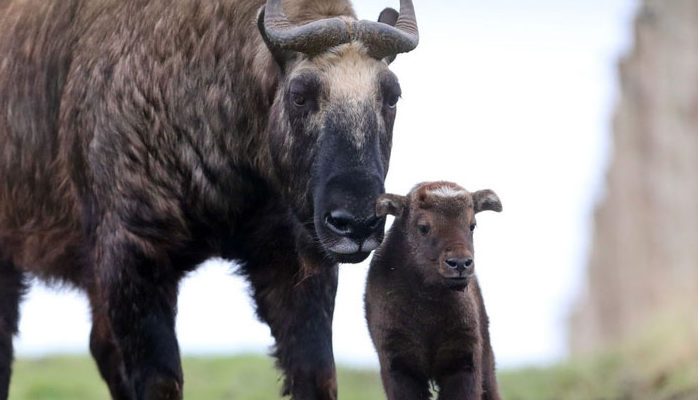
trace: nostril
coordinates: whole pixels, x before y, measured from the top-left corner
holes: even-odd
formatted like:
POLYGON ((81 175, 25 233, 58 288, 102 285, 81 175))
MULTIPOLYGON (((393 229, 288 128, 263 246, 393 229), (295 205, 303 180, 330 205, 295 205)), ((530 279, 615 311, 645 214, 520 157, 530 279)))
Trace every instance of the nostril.
POLYGON ((335 210, 325 216, 325 225, 331 230, 336 233, 340 235, 347 235, 352 233, 353 219, 352 215, 344 211, 340 210, 335 210))
POLYGON ((470 258, 450 258, 445 260, 445 262, 449 268, 454 269, 456 269, 460 271, 463 271, 469 267, 473 264, 473 260, 470 258))

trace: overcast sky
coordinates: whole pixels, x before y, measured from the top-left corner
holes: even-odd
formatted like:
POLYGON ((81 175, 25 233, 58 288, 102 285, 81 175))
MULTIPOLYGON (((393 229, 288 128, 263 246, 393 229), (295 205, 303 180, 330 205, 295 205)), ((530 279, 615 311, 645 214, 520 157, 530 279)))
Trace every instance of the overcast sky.
MULTIPOLYGON (((592 211, 596 200, 603 194, 611 115, 616 97, 616 62, 630 45, 632 20, 637 2, 632 0, 502 0, 480 1, 415 0, 422 43, 416 51, 400 56, 391 67, 400 79, 403 91, 394 132, 394 147, 386 189, 404 195, 415 183, 427 180, 452 180, 471 190, 491 188, 501 197, 504 212, 479 214, 475 242, 475 265, 491 321, 492 342, 499 366, 513 366, 554 361, 566 354, 566 324, 570 308, 582 287, 592 211)), ((244 280, 228 273, 233 267, 218 261, 209 262, 183 282, 179 304, 178 333, 183 354, 265 352, 272 343, 267 326, 256 321, 244 280)), ((88 351, 89 314, 82 294, 51 290, 36 284, 22 306, 21 335, 16 343, 19 356, 88 351)), ((362 299, 368 262, 357 265, 341 265, 334 326, 334 350, 339 363, 376 367, 377 363, 364 320, 362 299)), ((354 1, 359 18, 374 19, 385 5, 398 7, 398 1, 354 1)))

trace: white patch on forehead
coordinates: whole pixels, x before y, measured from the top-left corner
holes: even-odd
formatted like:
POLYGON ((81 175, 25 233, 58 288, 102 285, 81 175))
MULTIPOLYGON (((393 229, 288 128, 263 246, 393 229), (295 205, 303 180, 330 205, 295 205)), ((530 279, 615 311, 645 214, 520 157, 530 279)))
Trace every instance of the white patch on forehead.
POLYGON ((447 186, 442 186, 437 188, 430 191, 430 193, 438 197, 450 198, 459 197, 467 197, 468 193, 465 189, 458 188, 447 186))
POLYGON ((362 102, 376 97, 378 86, 378 81, 377 76, 380 70, 377 66, 375 60, 361 59, 355 55, 349 55, 347 60, 342 61, 327 70, 325 74, 328 80, 331 99, 337 99, 348 100, 352 102, 362 102))

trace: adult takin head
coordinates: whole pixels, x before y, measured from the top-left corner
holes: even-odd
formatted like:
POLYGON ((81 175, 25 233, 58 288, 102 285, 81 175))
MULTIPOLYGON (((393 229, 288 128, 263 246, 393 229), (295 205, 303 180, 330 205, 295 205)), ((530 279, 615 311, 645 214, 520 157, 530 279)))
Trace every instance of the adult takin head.
POLYGON ((502 207, 499 197, 489 189, 471 192, 454 183, 448 182, 430 182, 416 185, 407 196, 384 194, 377 200, 376 211, 377 216, 395 215, 397 219, 392 228, 392 236, 405 241, 411 256, 411 268, 415 268, 427 286, 444 286, 457 290, 462 290, 468 285, 468 280, 474 273, 475 265, 474 261, 473 232, 476 226, 475 214, 485 210, 502 211, 502 207))
POLYGON ((259 14, 258 25, 266 44, 283 72, 271 110, 268 128, 270 152, 277 177, 298 218, 304 223, 332 257, 341 262, 359 262, 378 246, 383 236, 384 218, 375 217, 374 206, 376 198, 385 191, 383 183, 388 170, 396 105, 402 93, 397 78, 387 67, 396 55, 414 49, 419 41, 413 6, 411 0, 401 0, 400 13, 388 7, 380 15, 378 22, 354 19, 341 3, 313 1, 289 7, 315 7, 313 15, 326 14, 329 18, 311 21, 305 20, 306 13, 293 11, 298 20, 290 21, 284 11, 280 0, 269 0, 259 14))

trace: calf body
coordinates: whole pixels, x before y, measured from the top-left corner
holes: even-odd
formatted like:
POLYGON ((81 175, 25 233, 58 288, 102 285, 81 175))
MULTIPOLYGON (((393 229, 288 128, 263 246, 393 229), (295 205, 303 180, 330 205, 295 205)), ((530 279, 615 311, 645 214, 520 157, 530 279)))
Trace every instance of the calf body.
POLYGON ((472 234, 475 225, 474 214, 483 210, 501 210, 500 201, 494 193, 488 190, 470 193, 455 184, 446 182, 423 183, 414 188, 408 196, 384 195, 378 200, 377 215, 394 214, 396 219, 383 244, 375 254, 370 267, 365 298, 366 316, 372 339, 379 356, 383 383, 388 399, 430 399, 429 385, 432 380, 439 388, 439 399, 499 399, 495 377, 493 352, 490 343, 487 317, 480 289, 474 273, 472 234))

